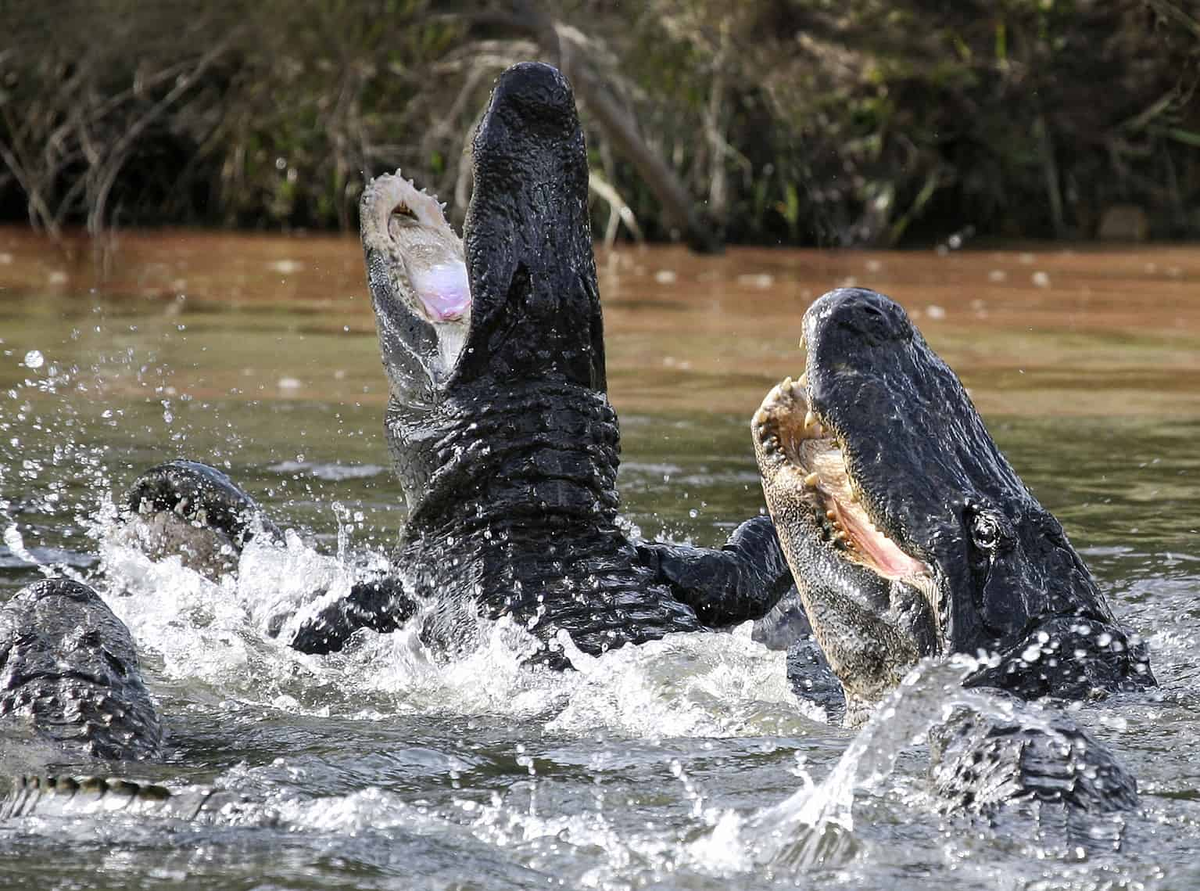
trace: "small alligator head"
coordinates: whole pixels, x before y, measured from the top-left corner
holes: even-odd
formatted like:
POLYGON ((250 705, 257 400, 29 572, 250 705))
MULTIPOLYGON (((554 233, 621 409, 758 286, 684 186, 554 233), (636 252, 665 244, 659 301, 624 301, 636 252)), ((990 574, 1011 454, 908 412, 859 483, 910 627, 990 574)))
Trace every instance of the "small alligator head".
MULTIPOLYGON (((473 142, 474 190, 464 227, 465 247, 449 226, 437 201, 396 176, 382 176, 368 184, 361 202, 362 240, 390 395, 387 430, 396 468, 412 512, 427 498, 433 474, 447 465, 446 434, 469 414, 480 415, 517 389, 577 387, 603 395, 605 378, 601 316, 588 217, 586 151, 570 88, 560 72, 546 65, 523 62, 500 76, 473 142)), ((514 404, 507 420, 530 411, 514 404)), ((477 440, 502 432, 478 430, 477 440)), ((470 445, 460 436, 457 447, 470 445)))
POLYGON ((60 744, 69 758, 141 759, 158 755, 161 739, 160 722, 141 678, 136 652, 129 631, 89 586, 65 579, 42 580, 22 590, 0 608, 0 722, 60 744))
POLYGON ((1093 578, 1054 517, 1029 492, 988 433, 958 378, 927 345, 899 305, 867 289, 840 289, 817 299, 804 316, 803 337, 808 349, 805 374, 772 388, 751 424, 767 501, 819 643, 846 689, 849 707, 874 703, 918 657, 943 653, 999 653, 970 683, 1003 686, 1025 695, 1079 696, 1114 687, 1131 675, 1135 682, 1151 682, 1143 653, 1117 626, 1093 578))

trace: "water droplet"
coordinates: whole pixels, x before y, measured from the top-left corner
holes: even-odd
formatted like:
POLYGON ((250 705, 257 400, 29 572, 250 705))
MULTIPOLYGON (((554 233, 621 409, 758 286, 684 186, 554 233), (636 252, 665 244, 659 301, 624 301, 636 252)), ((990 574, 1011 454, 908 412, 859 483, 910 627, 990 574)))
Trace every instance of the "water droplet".
POLYGON ((34 349, 27 352, 24 357, 24 364, 28 367, 34 369, 42 367, 45 361, 43 354, 38 350, 34 349))

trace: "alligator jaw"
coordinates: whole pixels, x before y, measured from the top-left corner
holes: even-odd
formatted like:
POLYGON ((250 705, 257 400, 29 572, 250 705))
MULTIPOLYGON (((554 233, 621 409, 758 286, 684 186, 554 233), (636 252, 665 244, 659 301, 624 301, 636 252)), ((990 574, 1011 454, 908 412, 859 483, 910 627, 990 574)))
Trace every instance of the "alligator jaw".
POLYGON ((845 460, 845 452, 833 431, 824 426, 810 407, 803 374, 797 382, 788 377, 768 393, 753 420, 756 441, 767 463, 787 466, 787 472, 795 474, 824 538, 848 560, 863 565, 882 577, 925 587, 931 575, 929 565, 913 557, 871 518, 869 503, 864 503, 845 460))
POLYGON ((461 242, 444 217, 442 205, 434 198, 397 174, 380 176, 367 184, 360 203, 361 235, 383 358, 393 394, 403 404, 427 405, 437 400, 438 391, 450 375, 462 350, 471 313, 471 296, 461 242))
POLYGON ((941 634, 938 625, 938 585, 928 564, 910 555, 873 521, 847 467, 838 438, 811 412, 803 374, 798 382, 788 378, 770 391, 752 420, 751 427, 766 499, 818 642, 846 691, 848 723, 864 719, 870 706, 894 686, 918 658, 941 651, 941 634))

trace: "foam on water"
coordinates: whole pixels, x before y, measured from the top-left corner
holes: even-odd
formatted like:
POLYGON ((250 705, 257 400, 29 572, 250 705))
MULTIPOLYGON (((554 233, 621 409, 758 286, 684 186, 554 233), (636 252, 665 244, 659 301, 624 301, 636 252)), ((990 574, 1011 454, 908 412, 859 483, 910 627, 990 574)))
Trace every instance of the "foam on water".
POLYGON ((718 737, 799 733, 823 716, 818 708, 799 709, 786 677, 785 655, 751 641, 749 623, 731 633, 677 634, 636 647, 619 648, 596 657, 581 653, 564 634, 558 641, 577 671, 553 671, 527 663, 539 642, 512 620, 486 621, 466 610, 454 620, 473 624, 472 645, 451 655, 426 645, 422 631, 431 622, 446 619, 431 604, 395 633, 383 635, 363 631, 347 651, 325 657, 301 655, 285 645, 291 628, 314 609, 345 594, 363 570, 378 570, 386 561, 380 553, 350 555, 339 535, 341 558, 320 554, 289 529, 283 546, 253 541, 241 555, 237 574, 214 582, 187 568, 177 556, 155 561, 135 546, 110 515, 99 530, 101 564, 107 583, 101 594, 132 631, 142 653, 161 661, 161 674, 170 680, 199 681, 217 695, 299 712, 352 715, 363 713, 489 715, 541 721, 544 732, 572 737, 599 730, 627 737, 718 737), (281 616, 290 616, 277 636, 271 637, 267 629, 281 616), (318 705, 309 694, 316 683, 322 690, 318 705))

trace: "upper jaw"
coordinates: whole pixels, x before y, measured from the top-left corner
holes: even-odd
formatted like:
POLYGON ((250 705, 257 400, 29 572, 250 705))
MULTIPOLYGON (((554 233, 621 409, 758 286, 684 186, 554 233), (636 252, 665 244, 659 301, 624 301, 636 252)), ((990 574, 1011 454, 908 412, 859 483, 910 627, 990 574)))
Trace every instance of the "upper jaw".
POLYGON ((564 380, 598 390, 606 388, 602 327, 588 207, 588 173, 586 147, 569 85, 557 69, 537 63, 522 63, 501 74, 473 142, 475 186, 464 229, 465 253, 474 302, 466 357, 455 378, 461 382, 483 378, 564 380))
MULTIPOLYGON (((838 442, 848 475, 868 516, 900 549, 927 567, 941 644, 946 651, 971 653, 990 649, 1037 617, 1043 595, 1042 567, 1052 565, 1048 550, 1031 540, 1049 540, 1035 517, 1045 515, 993 441, 959 379, 929 347, 898 305, 882 295, 858 289, 844 289, 827 293, 810 307, 803 322, 807 357, 804 392, 810 416, 838 442), (973 540, 973 524, 984 514, 1012 545, 984 574, 971 567, 981 557, 973 540)), ((1091 576, 1071 563, 1060 575, 1091 576)), ((1065 562, 1074 554, 1063 538, 1059 550, 1065 562)))
POLYGON ((915 520, 905 483, 881 468, 898 466, 888 451, 895 438, 888 424, 908 428, 897 407, 898 394, 891 392, 900 376, 874 373, 888 361, 888 352, 907 352, 916 336, 901 309, 879 294, 859 291, 834 291, 817 301, 805 315, 801 346, 808 346, 805 371, 797 381, 786 380, 769 393, 752 424, 764 479, 786 473, 783 489, 800 493, 798 514, 789 516, 790 533, 805 554, 792 566, 798 582, 807 584, 815 597, 832 594, 831 604, 848 595, 856 602, 857 617, 851 622, 833 606, 828 611, 843 627, 830 645, 843 648, 846 665, 885 635, 892 641, 883 660, 897 669, 905 659, 947 651, 951 605, 938 547, 947 530, 926 537, 929 527, 915 520), (841 577, 839 592, 823 592, 819 564, 826 564, 825 552, 840 559, 825 567, 841 577), (813 578, 805 579, 808 562, 817 567, 813 578))

